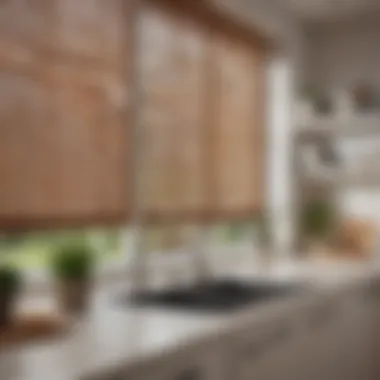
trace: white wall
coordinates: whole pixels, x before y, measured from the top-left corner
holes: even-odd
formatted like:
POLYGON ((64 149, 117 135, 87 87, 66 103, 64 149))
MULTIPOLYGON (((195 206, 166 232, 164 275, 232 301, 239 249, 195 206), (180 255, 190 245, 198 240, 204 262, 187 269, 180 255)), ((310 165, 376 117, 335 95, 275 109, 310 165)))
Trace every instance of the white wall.
POLYGON ((298 65, 301 61, 303 56, 303 33, 298 22, 283 1, 271 0, 208 0, 222 11, 232 14, 243 23, 252 27, 272 41, 274 46, 288 56, 291 56, 293 61, 298 65))
MULTIPOLYGON (((366 83, 373 84, 380 91, 380 16, 375 14, 371 16, 366 16, 356 20, 341 21, 337 23, 321 24, 309 31, 304 49, 306 53, 305 64, 305 81, 319 88, 330 91, 338 89, 349 89, 357 83, 366 83)), ((380 224, 380 190, 347 189, 340 198, 343 209, 349 214, 369 218, 380 224)), ((373 151, 373 145, 379 141, 364 140, 346 142, 346 150, 354 161, 358 162, 360 156, 364 153, 373 151)))
POLYGON ((294 96, 295 71, 293 66, 291 60, 284 58, 273 59, 270 65, 268 72, 268 93, 269 97, 268 112, 268 131, 270 143, 268 153, 268 183, 269 195, 268 193, 269 208, 271 212, 278 252, 285 252, 291 247, 293 234, 292 211, 293 195, 292 186, 293 186, 291 154, 292 148, 292 104, 294 96))
POLYGON ((332 24, 322 24, 315 28, 308 34, 305 51, 307 52, 305 81, 325 89, 339 89, 349 87, 359 82, 366 81, 380 85, 380 16, 376 15, 355 20, 343 21, 332 24))

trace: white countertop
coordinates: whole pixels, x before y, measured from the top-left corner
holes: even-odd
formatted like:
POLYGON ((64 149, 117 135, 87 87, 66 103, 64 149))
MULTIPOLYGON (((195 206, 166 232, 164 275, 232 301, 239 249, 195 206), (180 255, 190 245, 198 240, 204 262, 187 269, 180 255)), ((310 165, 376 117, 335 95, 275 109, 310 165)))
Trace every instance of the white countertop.
MULTIPOLYGON (((268 302, 249 310, 239 313, 212 315, 185 313, 156 309, 144 310, 118 304, 115 299, 120 292, 116 288, 97 292, 92 310, 73 329, 64 339, 8 349, 0 352, 0 380, 76 380, 88 377, 92 374, 107 373, 107 371, 170 352, 180 345, 199 340, 222 331, 239 322, 239 318, 245 318, 249 314, 250 320, 266 318, 275 308, 278 315, 278 309, 291 307, 293 301, 288 299, 268 302)), ((335 265, 282 263, 268 267, 242 265, 234 270, 229 269, 228 274, 244 277, 262 278, 271 281, 306 280, 316 289, 328 291, 339 285, 350 283, 357 278, 368 277, 374 270, 374 265, 344 264, 335 265)))

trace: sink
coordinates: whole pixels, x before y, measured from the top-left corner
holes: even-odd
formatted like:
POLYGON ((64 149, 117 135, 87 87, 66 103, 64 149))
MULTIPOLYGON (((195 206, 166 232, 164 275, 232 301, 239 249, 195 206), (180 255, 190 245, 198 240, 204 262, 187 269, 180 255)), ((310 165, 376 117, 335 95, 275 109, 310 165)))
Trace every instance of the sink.
POLYGON ((157 291, 150 291, 138 293, 129 297, 129 302, 136 306, 155 306, 193 311, 197 311, 224 312, 237 310, 246 306, 267 301, 275 298, 288 296, 293 294, 299 289, 296 285, 292 284, 253 282, 227 278, 210 280, 195 285, 157 291))

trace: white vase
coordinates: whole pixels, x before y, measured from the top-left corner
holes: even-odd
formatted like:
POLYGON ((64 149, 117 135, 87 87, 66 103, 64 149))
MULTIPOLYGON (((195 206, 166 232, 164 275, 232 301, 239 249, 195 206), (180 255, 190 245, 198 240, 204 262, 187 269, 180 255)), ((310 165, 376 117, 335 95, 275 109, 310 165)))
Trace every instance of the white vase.
POLYGON ((351 94, 346 90, 337 90, 334 97, 335 109, 335 113, 337 118, 342 119, 348 119, 352 117, 354 113, 354 101, 351 94))
POLYGON ((296 116, 298 124, 304 125, 310 122, 315 116, 315 111, 312 103, 309 101, 305 99, 300 99, 296 104, 296 116))

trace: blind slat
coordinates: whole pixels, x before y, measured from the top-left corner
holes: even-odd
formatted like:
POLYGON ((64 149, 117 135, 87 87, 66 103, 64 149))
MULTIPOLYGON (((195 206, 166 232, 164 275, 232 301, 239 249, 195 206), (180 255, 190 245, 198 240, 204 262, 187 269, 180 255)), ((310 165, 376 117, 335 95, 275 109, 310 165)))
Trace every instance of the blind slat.
POLYGON ((205 14, 198 5, 192 15, 173 6, 177 10, 169 11, 169 3, 158 5, 159 1, 147 1, 140 9, 132 11, 123 0, 44 0, 36 2, 18 0, 1 2, 0 10, 0 229, 24 229, 127 222, 134 199, 131 148, 130 132, 128 95, 133 95, 133 89, 129 86, 135 54, 139 54, 141 78, 136 78, 142 88, 141 104, 135 104, 142 130, 142 141, 138 148, 144 153, 136 169, 142 174, 138 197, 147 221, 153 223, 177 223, 181 221, 215 221, 227 218, 245 219, 262 206, 262 107, 262 68, 260 63, 263 52, 247 40, 248 33, 233 33, 234 27, 225 27, 217 16, 213 22, 207 22, 205 14), (138 32, 132 35, 132 19, 139 20, 138 32))
POLYGON ((0 6, 0 40, 0 115, 0 229, 26 229, 121 221, 125 220, 127 213, 126 164, 127 128, 122 122, 123 95, 126 85, 121 69, 121 55, 125 54, 120 11, 121 0, 102 2, 91 0, 74 1, 70 0, 41 1, 35 2, 21 0, 3 2, 0 6))

